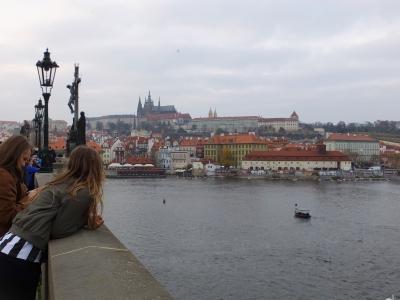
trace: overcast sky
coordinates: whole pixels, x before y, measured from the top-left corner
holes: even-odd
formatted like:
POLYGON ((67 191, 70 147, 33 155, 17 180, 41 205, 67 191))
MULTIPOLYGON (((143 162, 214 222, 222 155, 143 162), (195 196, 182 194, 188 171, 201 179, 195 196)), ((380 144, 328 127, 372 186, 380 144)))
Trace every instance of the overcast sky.
POLYGON ((80 87, 80 105, 88 117, 112 114, 135 114, 139 97, 144 98, 150 89, 154 100, 160 97, 162 105, 175 105, 178 111, 188 113, 193 117, 206 116, 210 107, 221 116, 255 115, 266 117, 287 117, 295 110, 303 122, 353 121, 400 120, 400 1, 370 0, 295 0, 289 1, 237 0, 148 0, 124 1, 120 0, 10 1, 0 0, 0 104, 0 120, 14 120, 33 119, 33 107, 41 95, 35 64, 42 56, 47 46, 52 57, 59 65, 50 102, 49 114, 52 119, 72 120, 68 107, 69 91, 65 86, 73 81, 74 62, 79 63, 82 80, 80 87))

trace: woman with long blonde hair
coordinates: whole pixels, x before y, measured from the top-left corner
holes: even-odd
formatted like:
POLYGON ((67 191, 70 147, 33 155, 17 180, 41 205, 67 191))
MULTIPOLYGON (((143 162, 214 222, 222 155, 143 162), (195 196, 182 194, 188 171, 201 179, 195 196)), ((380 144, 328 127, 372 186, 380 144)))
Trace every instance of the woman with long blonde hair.
POLYGON ((35 299, 36 289, 40 275, 40 263, 44 255, 49 240, 69 236, 86 225, 89 229, 95 229, 103 224, 101 216, 102 208, 102 188, 104 177, 102 162, 98 153, 89 147, 79 146, 72 151, 66 168, 52 180, 39 189, 31 204, 14 218, 11 228, 0 241, 0 299, 35 299))

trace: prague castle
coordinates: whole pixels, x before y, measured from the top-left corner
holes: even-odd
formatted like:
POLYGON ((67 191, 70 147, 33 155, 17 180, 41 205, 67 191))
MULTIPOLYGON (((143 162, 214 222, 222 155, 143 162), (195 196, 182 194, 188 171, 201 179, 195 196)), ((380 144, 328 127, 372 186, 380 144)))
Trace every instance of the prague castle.
POLYGON ((139 96, 139 100, 137 108, 137 117, 140 118, 146 117, 150 115, 174 114, 177 113, 177 112, 174 106, 172 105, 161 106, 160 103, 160 98, 159 98, 157 107, 156 105, 155 107, 153 100, 152 101, 150 90, 147 99, 145 96, 145 101, 143 107, 141 102, 141 98, 139 96))
POLYGON ((215 132, 218 128, 229 132, 244 133, 255 130, 256 128, 263 127, 270 128, 277 132, 282 129, 286 131, 295 131, 299 130, 299 117, 296 112, 292 113, 289 118, 265 118, 258 116, 243 116, 223 117, 217 116, 216 109, 210 109, 208 113, 208 117, 196 118, 192 119, 189 113, 181 113, 177 111, 174 105, 161 105, 159 97, 157 105, 155 105, 150 91, 144 99, 143 105, 140 96, 137 105, 136 115, 112 115, 97 117, 87 118, 87 123, 94 129, 98 127, 98 123, 102 123, 103 128, 108 129, 111 123, 123 122, 131 125, 131 129, 141 128, 142 124, 146 123, 156 126, 171 126, 174 128, 181 128, 186 130, 190 130, 194 132, 215 132))

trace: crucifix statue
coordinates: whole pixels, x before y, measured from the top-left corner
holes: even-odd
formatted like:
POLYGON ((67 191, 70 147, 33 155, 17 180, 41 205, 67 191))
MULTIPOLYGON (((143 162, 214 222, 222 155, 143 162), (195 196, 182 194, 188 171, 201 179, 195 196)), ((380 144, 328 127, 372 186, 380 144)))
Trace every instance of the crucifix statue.
POLYGON ((66 87, 70 90, 70 96, 68 106, 72 114, 74 114, 73 121, 68 137, 67 142, 67 155, 78 145, 86 144, 85 132, 86 122, 84 112, 81 112, 81 116, 79 119, 79 86, 81 79, 79 76, 79 65, 75 64, 74 81, 66 87))
POLYGON ((81 79, 79 76, 79 65, 75 64, 74 80, 71 85, 67 85, 67 87, 70 91, 70 98, 68 103, 71 113, 74 113, 75 122, 74 125, 76 128, 76 123, 78 119, 79 107, 78 101, 79 97, 79 91, 78 89, 80 81, 81 83, 81 79))

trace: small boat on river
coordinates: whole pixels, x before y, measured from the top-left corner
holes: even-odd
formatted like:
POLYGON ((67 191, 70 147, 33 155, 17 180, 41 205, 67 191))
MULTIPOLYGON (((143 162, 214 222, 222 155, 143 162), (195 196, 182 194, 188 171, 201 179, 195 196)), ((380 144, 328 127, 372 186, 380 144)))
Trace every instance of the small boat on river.
POLYGON ((297 204, 295 204, 295 208, 294 217, 305 219, 307 219, 311 218, 311 215, 309 210, 299 209, 297 208, 297 204))

